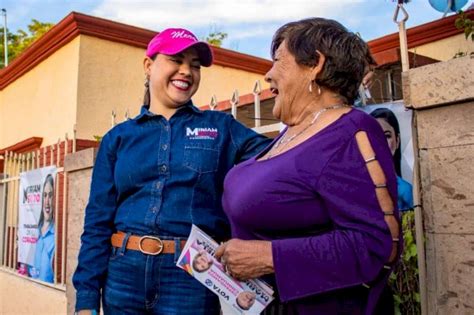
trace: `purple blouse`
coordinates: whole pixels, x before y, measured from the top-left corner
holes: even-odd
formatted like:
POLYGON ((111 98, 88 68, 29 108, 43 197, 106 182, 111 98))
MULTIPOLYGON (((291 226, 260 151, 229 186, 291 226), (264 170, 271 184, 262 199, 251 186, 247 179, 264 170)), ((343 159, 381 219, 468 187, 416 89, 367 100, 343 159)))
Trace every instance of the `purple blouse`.
MULTIPOLYGON (((256 239, 272 241, 272 247, 276 286, 281 301, 286 302, 300 314, 332 314, 347 311, 352 315, 358 310, 364 313, 371 313, 388 276, 388 272, 382 267, 388 262, 392 247, 392 238, 377 198, 375 188, 357 144, 355 133, 365 130, 387 179, 387 186, 393 201, 397 200, 397 184, 392 158, 383 132, 376 120, 359 110, 353 109, 304 142, 281 154, 266 160, 257 161, 271 146, 258 156, 236 166, 227 174, 224 185, 223 206, 231 224, 233 237, 248 240, 256 239)), ((395 214, 398 219, 398 209, 395 214)))

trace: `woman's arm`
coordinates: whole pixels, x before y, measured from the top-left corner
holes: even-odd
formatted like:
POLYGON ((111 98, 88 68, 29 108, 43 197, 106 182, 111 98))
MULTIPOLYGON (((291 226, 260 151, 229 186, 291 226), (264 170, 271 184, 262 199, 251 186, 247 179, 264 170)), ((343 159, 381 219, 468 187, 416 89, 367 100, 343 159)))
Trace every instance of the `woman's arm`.
POLYGON ((236 158, 235 165, 250 158, 256 155, 262 151, 272 140, 261 134, 257 133, 251 129, 243 125, 232 117, 230 117, 229 127, 231 139, 233 145, 236 150, 236 158))

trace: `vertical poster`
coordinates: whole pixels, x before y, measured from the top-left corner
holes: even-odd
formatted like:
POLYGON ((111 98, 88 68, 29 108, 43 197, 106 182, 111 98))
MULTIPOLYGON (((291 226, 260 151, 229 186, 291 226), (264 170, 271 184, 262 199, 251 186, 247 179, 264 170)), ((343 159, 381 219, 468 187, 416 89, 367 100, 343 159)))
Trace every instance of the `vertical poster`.
POLYGON ((382 104, 369 105, 359 108, 376 118, 383 129, 393 156, 394 164, 397 173, 398 195, 398 206, 401 211, 409 210, 413 209, 413 202, 412 187, 413 175, 414 155, 412 139, 412 110, 406 109, 402 101, 396 101, 382 104))
POLYGON ((55 166, 50 166, 30 171, 20 173, 19 206, 18 251, 19 273, 46 282, 54 283, 54 267, 55 241, 55 207, 56 203, 55 188, 55 182, 57 170, 55 166))

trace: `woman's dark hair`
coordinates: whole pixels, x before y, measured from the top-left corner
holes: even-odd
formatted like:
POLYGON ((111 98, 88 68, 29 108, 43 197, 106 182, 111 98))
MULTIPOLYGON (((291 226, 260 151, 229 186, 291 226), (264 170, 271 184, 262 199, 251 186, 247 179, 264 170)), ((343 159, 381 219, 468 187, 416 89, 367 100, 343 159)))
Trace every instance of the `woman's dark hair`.
MULTIPOLYGON (((41 211, 39 220, 38 224, 38 228, 40 228, 43 226, 44 222, 44 216, 43 212, 44 202, 44 189, 47 183, 48 185, 48 182, 51 186, 53 190, 53 194, 54 192, 54 180, 52 175, 50 174, 49 173, 45 179, 43 186, 43 191, 41 207, 41 211)), ((54 224, 54 206, 53 207, 53 211, 51 211, 50 222, 51 220, 54 224)), ((54 205, 54 201, 53 204, 54 205)))
POLYGON ((149 82, 149 78, 146 78, 145 84, 145 89, 143 101, 143 105, 147 106, 148 108, 150 105, 150 97, 149 82))
POLYGON ((386 108, 377 108, 369 114, 376 119, 384 119, 394 130, 399 141, 399 144, 393 156, 393 159, 396 172, 398 176, 401 176, 401 141, 399 124, 396 116, 390 109, 386 108))
POLYGON ((358 90, 364 76, 368 71, 370 67, 376 64, 370 52, 367 44, 357 35, 349 31, 341 24, 333 20, 321 18, 310 18, 288 23, 278 29, 273 38, 271 48, 271 54, 274 59, 276 51, 284 40, 290 53, 294 56, 297 63, 311 67, 317 66, 319 59, 318 51, 324 55, 326 59, 321 73, 314 79, 319 86, 327 88, 339 94, 345 103, 352 104, 358 98, 358 90))
MULTIPOLYGON (((143 101, 143 105, 147 106, 148 108, 150 105, 150 94, 149 81, 149 77, 147 77, 144 86, 145 84, 145 89, 143 101)), ((156 58, 157 54, 156 54, 149 59, 152 59, 154 61, 156 58)))

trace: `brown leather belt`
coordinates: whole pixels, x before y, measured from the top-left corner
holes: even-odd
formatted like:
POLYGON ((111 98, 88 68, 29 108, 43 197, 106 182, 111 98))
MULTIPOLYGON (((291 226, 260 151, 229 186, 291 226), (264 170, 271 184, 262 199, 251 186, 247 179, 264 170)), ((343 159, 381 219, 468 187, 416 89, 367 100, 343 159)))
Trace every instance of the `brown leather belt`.
MULTIPOLYGON (((175 240, 162 240, 155 236, 151 236, 147 235, 143 236, 129 235, 128 241, 126 245, 126 249, 131 250, 136 250, 148 255, 171 254, 175 253, 175 240)), ((112 235, 111 240, 112 246, 121 248, 126 235, 126 233, 120 231, 112 235)), ((186 242, 185 240, 180 240, 180 249, 183 248, 186 242)))

